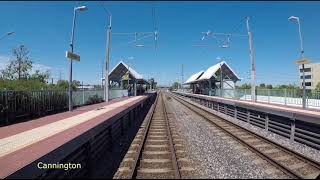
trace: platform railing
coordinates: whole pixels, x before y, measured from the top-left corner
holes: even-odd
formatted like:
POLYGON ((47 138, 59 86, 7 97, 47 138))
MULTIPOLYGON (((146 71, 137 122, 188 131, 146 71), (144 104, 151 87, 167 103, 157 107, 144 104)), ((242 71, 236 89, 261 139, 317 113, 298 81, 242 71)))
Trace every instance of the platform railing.
MULTIPOLYGON (((298 90, 280 89, 282 90, 274 89, 257 89, 256 92, 256 100, 254 101, 261 102, 277 104, 285 105, 289 106, 302 107, 302 90, 298 90)), ((246 100, 252 100, 251 95, 251 90, 249 89, 224 89, 222 90, 218 89, 213 91, 212 91, 211 95, 214 96, 218 96, 228 98, 246 100)), ((320 91, 309 91, 311 92, 307 92, 306 102, 306 107, 309 108, 313 108, 320 109, 320 91)))
MULTIPOLYGON (((68 107, 68 95, 67 90, 46 90, 24 91, 0 90, 0 125, 6 125, 15 123, 19 121, 25 121, 30 119, 60 112, 66 111, 68 107)), ((77 90, 73 92, 73 106, 75 107, 94 103, 103 101, 103 90, 77 90)))

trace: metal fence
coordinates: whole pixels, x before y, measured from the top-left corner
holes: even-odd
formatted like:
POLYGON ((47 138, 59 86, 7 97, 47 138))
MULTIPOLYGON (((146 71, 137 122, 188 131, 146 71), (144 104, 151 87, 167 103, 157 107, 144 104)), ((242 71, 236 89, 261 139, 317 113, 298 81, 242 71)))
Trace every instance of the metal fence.
MULTIPOLYGON (((37 117, 39 117, 50 114, 66 111, 68 107, 68 92, 65 90, 49 90, 27 91, 0 91, 0 125, 12 124, 18 122, 23 121, 37 117)), ((103 99, 103 90, 80 90, 76 91, 73 91, 73 106, 79 106, 84 105, 92 101, 88 100, 92 97, 99 98, 103 99)))
MULTIPOLYGON (((291 90, 285 89, 281 90, 269 89, 257 89, 256 92, 256 101, 261 102, 271 103, 278 104, 287 105, 291 106, 302 107, 302 90, 291 90)), ((217 96, 236 99, 247 100, 252 100, 251 95, 251 89, 226 89, 222 90, 218 89, 214 91, 212 91, 212 95, 217 96)), ((309 108, 313 108, 320 109, 320 91, 309 91, 306 95, 306 107, 309 108)))
POLYGON ((87 104, 90 98, 96 96, 99 98, 103 99, 104 95, 104 91, 102 90, 79 90, 77 91, 73 91, 72 98, 73 96, 73 102, 74 106, 81 106, 87 104))

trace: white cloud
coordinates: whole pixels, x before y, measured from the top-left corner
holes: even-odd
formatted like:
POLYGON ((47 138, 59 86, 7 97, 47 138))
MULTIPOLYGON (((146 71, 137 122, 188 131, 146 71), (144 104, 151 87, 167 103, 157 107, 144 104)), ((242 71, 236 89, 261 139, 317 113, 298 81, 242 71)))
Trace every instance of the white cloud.
POLYGON ((10 60, 10 58, 8 56, 0 55, 0 70, 6 69, 4 68, 9 64, 10 60))
MULTIPOLYGON (((35 73, 36 70, 39 70, 40 72, 44 72, 48 70, 51 71, 52 69, 52 67, 45 65, 37 63, 34 63, 31 71, 31 74, 35 73)), ((8 56, 2 55, 0 55, 0 70, 1 70, 5 69, 8 64, 10 63, 10 59, 12 59, 8 56)))
POLYGON ((40 72, 44 72, 48 70, 51 71, 52 69, 52 67, 46 65, 40 64, 33 64, 32 71, 31 69, 31 74, 35 73, 36 70, 39 70, 40 72))

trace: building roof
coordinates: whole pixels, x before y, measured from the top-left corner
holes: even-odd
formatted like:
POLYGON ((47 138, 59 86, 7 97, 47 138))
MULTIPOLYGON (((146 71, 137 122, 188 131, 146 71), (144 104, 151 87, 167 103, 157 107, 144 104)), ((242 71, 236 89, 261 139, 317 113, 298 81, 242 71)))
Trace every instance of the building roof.
POLYGON ((191 75, 189 78, 184 84, 187 84, 196 80, 205 72, 202 70, 201 71, 191 75))
POLYGON ((130 67, 122 61, 120 61, 111 71, 109 74, 109 79, 112 80, 116 80, 123 76, 128 70, 129 68, 129 72, 132 77, 137 80, 143 80, 143 76, 135 71, 132 67, 130 67))
POLYGON ((240 78, 231 68, 225 61, 223 61, 221 62, 216 64, 210 67, 205 71, 201 74, 202 73, 198 72, 200 76, 198 76, 195 80, 194 78, 196 77, 197 73, 192 75, 185 83, 186 84, 194 83, 199 81, 208 80, 213 77, 216 77, 216 72, 220 70, 220 66, 222 68, 223 74, 228 76, 231 80, 236 81, 240 80, 240 78), (190 78, 190 82, 189 80, 190 78))

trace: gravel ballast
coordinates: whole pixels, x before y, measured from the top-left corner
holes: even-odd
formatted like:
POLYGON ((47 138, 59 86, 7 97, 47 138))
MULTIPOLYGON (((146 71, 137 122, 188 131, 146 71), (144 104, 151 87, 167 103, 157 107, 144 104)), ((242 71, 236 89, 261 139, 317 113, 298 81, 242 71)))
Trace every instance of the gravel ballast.
MULTIPOLYGON (((295 141, 291 141, 287 138, 271 132, 256 126, 247 123, 233 118, 228 118, 227 120, 244 128, 251 131, 256 133, 266 138, 284 146, 292 150, 310 158, 320 163, 320 150, 315 149, 304 144, 295 141)), ((207 108, 203 106, 205 108, 209 110, 210 111, 214 112, 214 110, 207 108)))
POLYGON ((222 133, 210 123, 205 120, 201 117, 195 114, 190 110, 175 100, 171 99, 168 104, 176 116, 176 124, 177 130, 183 140, 185 141, 187 150, 190 158, 196 166, 195 169, 200 176, 196 178, 274 178, 278 178, 271 173, 267 173, 263 167, 254 163, 255 159, 248 156, 244 156, 237 145, 232 143, 228 143, 228 141, 232 142, 229 138, 222 133))

